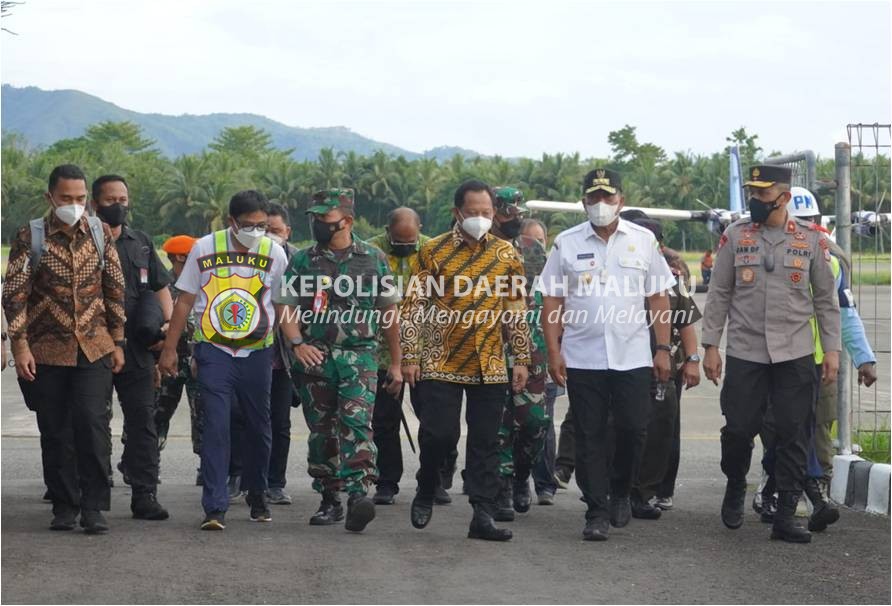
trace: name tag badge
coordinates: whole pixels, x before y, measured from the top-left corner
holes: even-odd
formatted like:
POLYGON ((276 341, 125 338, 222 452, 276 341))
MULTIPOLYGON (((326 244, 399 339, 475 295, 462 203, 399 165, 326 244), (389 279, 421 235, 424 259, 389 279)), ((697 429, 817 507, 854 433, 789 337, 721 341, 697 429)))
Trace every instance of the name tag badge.
POLYGON ((148 284, 148 269, 146 268, 140 268, 140 283, 144 285, 148 284))
POLYGON ((588 253, 581 253, 577 254, 577 260, 588 259, 594 259, 594 254, 595 253, 592 252, 588 253))

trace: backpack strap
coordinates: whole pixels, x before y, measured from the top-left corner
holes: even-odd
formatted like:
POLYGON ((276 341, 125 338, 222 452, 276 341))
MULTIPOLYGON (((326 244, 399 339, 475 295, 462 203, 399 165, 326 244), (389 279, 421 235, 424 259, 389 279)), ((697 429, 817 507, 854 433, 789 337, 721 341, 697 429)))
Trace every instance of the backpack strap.
POLYGON ((103 271, 105 267, 105 239, 102 221, 97 217, 89 216, 87 218, 91 234, 98 253, 100 270, 103 271))
POLYGON ((30 228, 31 242, 30 266, 32 274, 36 270, 45 249, 45 220, 43 217, 30 220, 29 224, 30 228))

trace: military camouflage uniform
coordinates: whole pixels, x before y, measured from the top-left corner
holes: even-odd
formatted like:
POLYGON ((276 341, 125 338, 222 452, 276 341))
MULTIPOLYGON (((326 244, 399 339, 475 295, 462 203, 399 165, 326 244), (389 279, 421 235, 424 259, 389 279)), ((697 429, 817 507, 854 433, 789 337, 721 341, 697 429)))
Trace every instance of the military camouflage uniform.
POLYGON ((380 324, 371 312, 399 302, 399 292, 387 293, 381 284, 383 278, 390 275, 385 256, 381 251, 355 238, 353 244, 344 255, 336 255, 326 247, 314 245, 294 253, 285 276, 286 284, 293 276, 296 295, 281 296, 277 301, 299 309, 303 340, 323 352, 324 360, 321 365, 305 368, 297 361, 293 370, 300 373, 300 391, 304 414, 310 433, 308 444, 308 472, 314 478, 313 487, 317 492, 365 493, 377 479, 376 453, 371 426, 377 379, 376 335, 380 324), (311 277, 314 285, 326 280, 330 287, 337 276, 349 275, 353 286, 361 278, 362 292, 339 296, 332 287, 326 288, 327 299, 320 313, 308 314, 321 291, 315 289, 315 294, 300 292, 301 276, 311 277), (346 321, 330 312, 343 314, 352 309, 355 316, 346 321), (377 297, 370 293, 374 286, 378 288, 377 297), (357 312, 365 313, 368 317, 356 317, 357 312))
MULTIPOLYGON (((547 356, 540 315, 542 305, 541 294, 528 295, 529 323, 531 338, 531 360, 527 384, 522 392, 509 395, 499 433, 499 468, 501 476, 513 476, 516 467, 528 471, 542 454, 550 421, 545 406, 545 385, 547 377, 547 356)), ((546 251, 540 243, 532 239, 518 238, 515 242, 515 248, 523 261, 528 293, 532 293, 533 281, 541 272, 546 260, 546 251)), ((510 348, 506 347, 509 367, 514 368, 514 359, 510 352, 510 348)))
MULTIPOLYGON (((190 410, 191 432, 191 439, 194 453, 200 455, 201 445, 202 422, 199 395, 198 381, 192 376, 191 364, 193 345, 192 337, 195 331, 195 321, 194 314, 190 313, 187 319, 186 329, 183 333, 177 346, 177 352, 179 364, 176 376, 162 378, 161 384, 155 393, 156 410, 155 419, 159 437, 159 450, 164 448, 171 419, 175 412, 181 399, 183 390, 185 388, 190 410)), ((173 284, 169 288, 174 302, 178 296, 180 291, 173 284)))

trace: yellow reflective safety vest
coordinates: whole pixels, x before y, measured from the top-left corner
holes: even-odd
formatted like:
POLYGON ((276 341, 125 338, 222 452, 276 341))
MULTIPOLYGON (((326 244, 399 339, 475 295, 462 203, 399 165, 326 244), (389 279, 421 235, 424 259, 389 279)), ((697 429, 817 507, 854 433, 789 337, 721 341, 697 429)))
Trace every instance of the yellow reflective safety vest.
MULTIPOLYGON (((824 357, 824 351, 822 346, 818 329, 816 317, 812 316, 809 320, 813 334, 815 346, 815 350, 814 357, 816 366, 822 364, 824 357)), ((830 255, 830 261, 831 269, 835 280, 839 281, 840 273, 840 262, 836 255, 830 255)))

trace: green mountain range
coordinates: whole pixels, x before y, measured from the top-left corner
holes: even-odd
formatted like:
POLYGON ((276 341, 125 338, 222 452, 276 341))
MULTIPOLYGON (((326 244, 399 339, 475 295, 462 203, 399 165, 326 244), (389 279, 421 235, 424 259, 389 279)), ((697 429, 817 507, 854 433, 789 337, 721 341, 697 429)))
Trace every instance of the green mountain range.
POLYGON ((135 112, 77 90, 46 91, 36 87, 18 87, 2 85, 0 124, 2 131, 20 133, 33 146, 47 146, 61 139, 80 137, 88 126, 103 121, 130 121, 140 126, 145 136, 156 141, 158 150, 170 157, 201 152, 224 128, 249 125, 264 129, 272 135, 273 144, 280 149, 294 149, 292 155, 296 160, 317 159, 320 150, 331 147, 336 153, 353 151, 361 155, 370 155, 380 149, 390 155, 402 155, 409 159, 428 157, 445 160, 457 154, 469 157, 481 155, 470 150, 449 146, 436 147, 421 154, 364 137, 343 126, 316 128, 305 128, 289 126, 259 115, 246 113, 218 113, 203 115, 170 115, 135 112))

